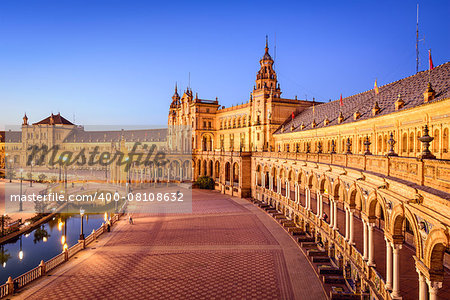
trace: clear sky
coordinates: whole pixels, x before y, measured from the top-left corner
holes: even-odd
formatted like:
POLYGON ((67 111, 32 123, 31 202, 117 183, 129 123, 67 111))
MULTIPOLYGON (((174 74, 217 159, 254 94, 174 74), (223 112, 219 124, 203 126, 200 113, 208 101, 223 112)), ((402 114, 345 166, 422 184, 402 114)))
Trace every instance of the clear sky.
MULTIPOLYGON (((273 58, 276 35, 276 60, 275 64, 284 97, 315 98, 318 102, 339 99, 340 92, 346 97, 372 88, 376 77, 380 86, 415 73, 416 1, 186 1, 86 0, 0 0, 0 124, 19 124, 25 111, 32 123, 58 112, 78 124, 166 124, 168 109, 176 81, 182 91, 188 84, 188 74, 191 73, 191 87, 203 100, 218 97, 222 105, 228 106, 248 100, 264 50, 265 34, 269 35, 270 50, 273 58)), ((450 1, 419 1, 420 7, 420 46, 420 70, 428 68, 427 49, 431 48, 435 66, 450 60, 450 28, 448 21, 450 1)))

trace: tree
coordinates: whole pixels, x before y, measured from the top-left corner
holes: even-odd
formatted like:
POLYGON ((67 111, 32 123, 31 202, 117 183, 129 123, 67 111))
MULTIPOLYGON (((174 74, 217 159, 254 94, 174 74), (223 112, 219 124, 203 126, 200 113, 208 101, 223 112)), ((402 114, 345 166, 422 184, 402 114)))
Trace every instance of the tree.
POLYGON ((48 177, 44 174, 40 174, 38 177, 38 179, 41 183, 42 182, 48 177))
POLYGON ((207 176, 200 176, 195 183, 196 186, 201 189, 214 189, 215 183, 213 179, 211 177, 207 176))

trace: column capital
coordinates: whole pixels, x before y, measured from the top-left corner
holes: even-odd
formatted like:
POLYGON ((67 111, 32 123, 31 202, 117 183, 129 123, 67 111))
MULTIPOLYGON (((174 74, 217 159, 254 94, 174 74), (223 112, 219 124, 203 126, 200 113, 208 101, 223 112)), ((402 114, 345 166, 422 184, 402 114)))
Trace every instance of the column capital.
POLYGON ((402 250, 402 244, 392 243, 391 244, 391 245, 393 249, 394 252, 398 252, 401 248, 402 250))
POLYGON ((420 270, 416 265, 416 269, 415 267, 417 274, 418 272, 419 280, 420 281, 425 281, 426 279, 425 275, 423 274, 422 270, 420 270))
POLYGON ((430 290, 430 293, 432 289, 436 294, 438 289, 442 288, 443 284, 442 282, 436 281, 431 281, 428 279, 426 279, 426 281, 430 290))

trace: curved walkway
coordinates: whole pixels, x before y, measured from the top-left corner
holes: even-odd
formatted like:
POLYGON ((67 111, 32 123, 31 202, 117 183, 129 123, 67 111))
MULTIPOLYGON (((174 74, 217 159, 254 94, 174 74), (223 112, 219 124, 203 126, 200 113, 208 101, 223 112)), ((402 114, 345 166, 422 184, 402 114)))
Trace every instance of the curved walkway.
POLYGON ((193 213, 172 215, 134 215, 134 225, 128 224, 126 220, 122 220, 109 235, 79 254, 76 259, 57 269, 47 277, 29 286, 18 294, 16 298, 37 299, 87 299, 91 298, 166 299, 176 298, 201 299, 237 299, 326 299, 321 283, 306 258, 293 240, 277 222, 251 203, 244 200, 227 196, 214 191, 193 190, 193 213))

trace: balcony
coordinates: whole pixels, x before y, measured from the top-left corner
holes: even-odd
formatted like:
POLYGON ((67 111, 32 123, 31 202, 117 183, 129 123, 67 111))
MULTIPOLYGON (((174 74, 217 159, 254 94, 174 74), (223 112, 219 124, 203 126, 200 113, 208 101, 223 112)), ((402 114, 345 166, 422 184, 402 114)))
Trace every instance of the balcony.
POLYGON ((256 157, 285 160, 292 160, 318 163, 346 167, 363 171, 375 173, 411 182, 418 185, 432 188, 443 192, 450 193, 450 160, 426 159, 420 159, 412 157, 388 156, 351 154, 330 154, 279 152, 255 152, 251 154, 256 157))

